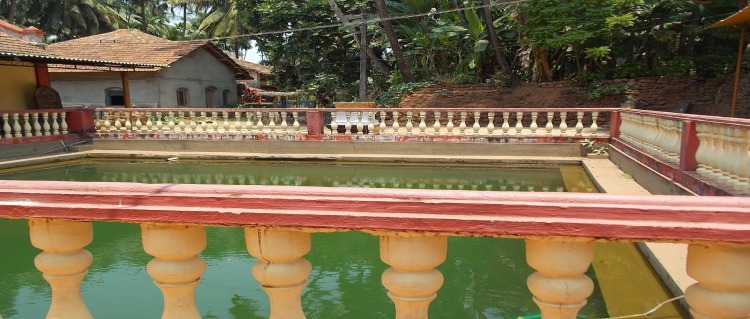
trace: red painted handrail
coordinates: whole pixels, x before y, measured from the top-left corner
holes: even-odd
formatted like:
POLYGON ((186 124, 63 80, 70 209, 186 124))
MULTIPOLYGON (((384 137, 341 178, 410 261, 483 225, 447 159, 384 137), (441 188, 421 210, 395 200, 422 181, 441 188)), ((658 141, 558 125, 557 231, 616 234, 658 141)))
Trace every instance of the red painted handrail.
POLYGON ((25 181, 0 181, 0 218, 51 218, 139 223, 149 222, 230 226, 255 226, 351 230, 424 232, 501 237, 526 237, 549 236, 583 237, 607 240, 685 242, 701 241, 750 243, 750 198, 724 197, 717 201, 715 197, 610 195, 606 194, 538 193, 414 190, 299 187, 283 186, 191 185, 118 183, 81 183, 25 181))

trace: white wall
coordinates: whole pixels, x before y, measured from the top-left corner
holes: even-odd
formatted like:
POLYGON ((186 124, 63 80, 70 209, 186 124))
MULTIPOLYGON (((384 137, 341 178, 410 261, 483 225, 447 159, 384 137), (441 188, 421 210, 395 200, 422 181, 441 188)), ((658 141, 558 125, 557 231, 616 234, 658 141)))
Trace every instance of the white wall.
POLYGON ((235 76, 232 70, 204 49, 200 48, 194 51, 160 72, 160 107, 177 107, 177 89, 183 87, 189 90, 189 107, 206 107, 205 89, 210 86, 217 87, 217 106, 222 106, 222 94, 223 90, 229 90, 228 99, 229 104, 236 104, 237 97, 235 76))
MULTIPOLYGON (((206 107, 205 89, 211 86, 216 87, 217 106, 222 106, 222 95, 224 90, 228 90, 228 103, 233 104, 237 102, 237 97, 235 76, 232 70, 204 49, 199 48, 174 63, 170 67, 152 72, 129 72, 129 79, 131 102, 135 107, 158 107, 165 108, 177 106, 177 89, 182 87, 187 88, 189 92, 188 107, 206 107)), ((51 85, 60 95, 64 106, 104 107, 106 103, 106 88, 123 88, 119 72, 103 72, 99 73, 85 72, 50 72, 51 85)))
MULTIPOLYGON (((57 90, 65 107, 81 106, 90 107, 104 107, 106 104, 106 89, 115 87, 122 88, 122 84, 119 72, 96 73, 82 72, 70 72, 68 73, 50 72, 51 87, 57 90)), ((137 73, 130 73, 129 80, 131 103, 137 107, 157 107, 158 103, 157 93, 159 80, 156 79, 158 72, 139 72, 137 73)))

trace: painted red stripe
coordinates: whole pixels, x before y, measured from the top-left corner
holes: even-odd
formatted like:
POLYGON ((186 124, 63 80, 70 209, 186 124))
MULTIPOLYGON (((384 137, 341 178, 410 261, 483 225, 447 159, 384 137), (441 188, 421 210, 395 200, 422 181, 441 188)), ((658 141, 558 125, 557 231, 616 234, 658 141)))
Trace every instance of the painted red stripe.
POLYGON ((568 236, 597 238, 613 240, 750 242, 750 198, 723 197, 721 201, 708 197, 670 196, 646 196, 557 193, 520 193, 453 191, 333 188, 277 186, 191 185, 116 183, 88 183, 1 181, 0 186, 0 218, 53 218, 131 222, 177 223, 234 226, 256 226, 375 230, 388 231, 420 231, 491 236, 568 236))

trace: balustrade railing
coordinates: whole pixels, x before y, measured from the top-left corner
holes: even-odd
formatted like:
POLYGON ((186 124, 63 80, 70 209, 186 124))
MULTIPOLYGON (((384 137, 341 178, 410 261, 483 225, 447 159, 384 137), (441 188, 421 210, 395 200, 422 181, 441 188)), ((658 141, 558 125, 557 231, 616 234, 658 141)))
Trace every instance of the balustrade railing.
POLYGON ((555 137, 566 136, 607 137, 609 132, 601 127, 609 128, 609 114, 613 109, 522 109, 508 108, 506 109, 357 109, 333 110, 332 120, 327 126, 326 132, 333 135, 368 134, 410 136, 488 136, 516 137, 555 137))
POLYGON ((507 109, 287 109, 98 109, 96 113, 97 132, 166 133, 197 134, 311 134, 310 126, 319 126, 321 133, 327 135, 380 135, 403 136, 490 136, 513 137, 608 137, 610 109, 507 109), (310 112, 324 114, 320 117, 307 117, 310 112))
POLYGON ((311 272, 311 264, 304 257, 311 248, 310 233, 318 231, 361 230, 380 236, 380 258, 391 267, 382 274, 382 282, 394 304, 398 319, 426 319, 430 302, 438 297, 444 278, 436 268, 446 260, 448 236, 526 237, 526 262, 537 271, 528 278, 528 287, 544 319, 574 319, 593 290, 592 280, 584 274, 593 261, 594 240, 683 242, 689 244, 686 272, 698 282, 684 292, 694 318, 747 318, 750 308, 750 198, 730 197, 718 201, 709 197, 665 196, 623 196, 600 194, 491 193, 421 190, 291 187, 214 185, 167 185, 151 184, 87 183, 0 181, 0 218, 28 218, 32 244, 42 250, 34 262, 51 286, 51 304, 47 318, 92 318, 81 296, 80 283, 94 257, 85 248, 94 238, 91 221, 100 220, 141 224, 143 248, 155 258, 144 267, 162 292, 164 300, 163 318, 201 318, 193 295, 207 266, 198 254, 207 246, 204 226, 243 227, 248 253, 259 260, 252 266, 252 273, 269 297, 271 319, 305 318, 301 293, 311 272))
POLYGON ((702 177, 727 186, 740 193, 750 194, 750 120, 678 114, 661 112, 630 110, 622 110, 619 114, 620 119, 619 134, 615 136, 632 147, 687 171, 696 171, 702 177))
POLYGON ((24 137, 45 136, 68 134, 68 124, 66 120, 66 110, 20 110, 18 111, 0 111, 0 139, 20 138, 24 137))
POLYGON ((747 125, 739 126, 707 122, 696 122, 696 129, 699 146, 695 155, 698 164, 697 173, 709 178, 731 185, 750 195, 750 120, 747 125))
POLYGON ((294 109, 127 109, 109 108, 107 109, 97 109, 95 123, 98 132, 162 133, 200 134, 303 134, 304 110, 298 111, 294 109))

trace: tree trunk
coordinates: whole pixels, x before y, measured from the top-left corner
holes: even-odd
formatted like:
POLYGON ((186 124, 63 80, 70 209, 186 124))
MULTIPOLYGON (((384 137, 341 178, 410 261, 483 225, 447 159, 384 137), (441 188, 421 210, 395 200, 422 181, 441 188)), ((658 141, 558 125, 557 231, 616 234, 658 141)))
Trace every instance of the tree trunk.
POLYGON ((492 46, 499 66, 503 73, 511 76, 511 71, 507 61, 501 49, 495 30, 490 7, 489 8, 490 2, 489 0, 483 0, 482 2, 483 6, 485 6, 483 10, 489 39, 492 46))
POLYGON ((397 66, 399 69, 405 82, 414 82, 413 78, 403 56, 403 54, 392 24, 390 20, 384 0, 375 0, 380 19, 389 41, 396 61, 397 66))
POLYGON ((186 36, 186 32, 187 14, 187 2, 183 3, 183 16, 182 35, 182 40, 185 40, 186 36))
MULTIPOLYGON (((361 48, 362 44, 360 37, 357 33, 356 29, 351 25, 349 21, 345 16, 334 0, 328 0, 328 2, 331 7, 340 21, 345 24, 346 30, 354 35, 355 41, 361 48)), ((387 77, 390 76, 390 72, 389 68, 385 65, 378 55, 369 46, 365 49, 367 50, 367 55, 374 64, 381 74, 387 77)))
POLYGON ((551 77, 551 72, 549 62, 549 58, 545 49, 538 48, 534 47, 532 50, 532 54, 534 61, 534 72, 532 76, 532 80, 538 82, 546 82, 550 81, 551 77))
POLYGON ((141 16, 141 31, 145 33, 148 33, 148 21, 146 15, 146 4, 147 0, 141 0, 140 4, 141 16))
POLYGON ((17 4, 17 0, 10 0, 10 4, 8 16, 8 22, 12 24, 15 24, 15 15, 17 4))

